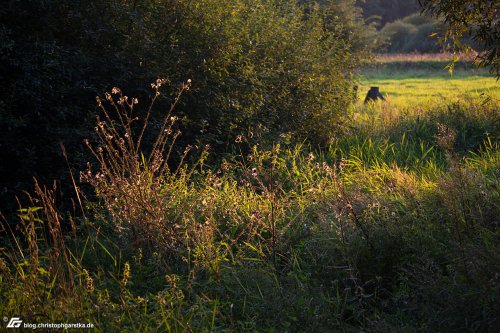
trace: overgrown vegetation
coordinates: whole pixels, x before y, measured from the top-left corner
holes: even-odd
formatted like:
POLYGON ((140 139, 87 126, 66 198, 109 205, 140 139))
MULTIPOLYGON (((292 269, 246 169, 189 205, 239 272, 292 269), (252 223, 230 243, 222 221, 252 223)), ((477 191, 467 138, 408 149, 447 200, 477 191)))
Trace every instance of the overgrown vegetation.
MULTIPOLYGON (((28 321, 94 322, 98 331, 346 331, 494 331, 498 324, 498 217, 500 157, 496 139, 490 133, 497 131, 498 104, 494 100, 474 109, 468 101, 422 109, 395 104, 358 106, 352 116, 351 134, 332 143, 327 150, 317 151, 305 145, 286 144, 286 138, 269 150, 259 148, 255 138, 245 134, 235 139, 242 153, 228 155, 217 164, 208 164, 205 153, 187 162, 190 148, 173 164, 169 153, 177 143, 175 107, 191 83, 183 84, 168 111, 151 108, 139 111, 136 99, 127 98, 118 87, 98 101, 104 118, 98 120, 95 137, 88 142, 97 162, 81 173, 81 180, 94 187, 96 198, 90 201, 81 196, 84 215, 76 220, 57 209, 56 191, 37 185, 31 203, 20 208, 18 228, 9 231, 11 241, 2 253, 2 278, 0 286, 2 314, 21 317, 28 321), (154 111, 164 114, 163 127, 146 129, 154 111), (154 145, 142 145, 141 139, 148 130, 158 134, 154 145)), ((153 99, 162 100, 161 87, 167 83, 161 79, 153 84, 153 99)))
MULTIPOLYGON (((442 59, 395 55, 380 57, 369 66, 366 62, 370 48, 377 44, 372 26, 365 26, 355 0, 336 1, 207 0, 199 1, 55 1, 12 2, 0 9, 3 44, 0 48, 2 83, 2 160, 3 194, 26 188, 27 174, 35 175, 32 190, 3 205, 18 208, 0 216, 0 311, 5 319, 20 317, 23 323, 92 323, 97 332, 429 332, 495 332, 500 325, 499 252, 500 153, 499 138, 500 89, 492 76, 463 64, 449 77, 442 59), (363 93, 373 84, 380 87, 387 100, 362 104, 363 93), (66 173, 53 182, 46 180, 64 169, 66 173), (152 79, 150 89, 141 86, 152 79)), ((417 26, 421 16, 406 21, 417 26)), ((400 3, 390 0, 378 4, 400 3)))
POLYGON ((431 35, 436 34, 443 29, 443 26, 437 21, 431 18, 423 16, 419 14, 413 14, 404 18, 387 24, 381 29, 380 33, 387 42, 387 51, 391 53, 408 53, 412 52, 427 53, 438 53, 441 51, 446 49, 447 44, 438 44, 435 39, 431 39, 431 35))
POLYGON ((338 119, 352 100, 353 70, 367 51, 359 11, 354 10, 352 0, 315 6, 313 1, 302 2, 261 0, 149 1, 88 1, 59 0, 55 1, 12 1, 0 10, 0 35, 4 41, 0 49, 2 86, 0 95, 1 119, 0 137, 2 168, 0 172, 6 202, 14 202, 14 196, 26 188, 33 175, 45 180, 67 175, 58 142, 66 144, 73 165, 83 166, 85 148, 81 141, 90 135, 92 129, 93 97, 118 84, 126 94, 146 101, 151 93, 144 89, 144 83, 162 76, 177 84, 189 78, 197 84, 192 93, 185 96, 177 108, 183 143, 211 144, 218 152, 226 151, 233 138, 251 128, 268 137, 269 142, 287 132, 309 139, 316 144, 324 144, 338 126, 338 119), (15 180, 8 176, 13 172, 19 175, 15 180))

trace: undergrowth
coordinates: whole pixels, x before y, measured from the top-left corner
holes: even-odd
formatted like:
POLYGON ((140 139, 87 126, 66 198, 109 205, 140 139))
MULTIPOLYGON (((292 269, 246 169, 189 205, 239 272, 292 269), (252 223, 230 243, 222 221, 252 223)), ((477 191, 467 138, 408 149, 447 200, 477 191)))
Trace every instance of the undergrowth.
POLYGON ((173 158, 176 146, 175 105, 190 83, 183 84, 165 114, 163 125, 151 128, 148 121, 165 80, 155 82, 152 105, 141 116, 134 108, 139 101, 127 97, 117 88, 98 101, 101 111, 94 138, 87 141, 93 159, 79 179, 94 189, 91 197, 75 183, 84 214, 74 217, 57 209, 57 190, 36 183, 36 192, 20 204, 18 223, 1 223, 10 237, 0 256, 0 312, 7 317, 19 316, 26 322, 90 322, 101 332, 295 331, 300 332, 339 331, 404 332, 431 331, 494 331, 498 324, 500 297, 498 278, 500 269, 498 216, 500 159, 498 140, 491 133, 498 133, 498 104, 479 106, 466 101, 427 110, 417 108, 401 111, 379 104, 360 107, 354 112, 350 132, 331 142, 330 148, 319 151, 305 145, 275 144, 267 150, 253 144, 250 137, 240 136, 234 142, 242 153, 210 160, 208 147, 187 147, 173 158), (141 142, 146 131, 157 135, 151 146, 141 142))

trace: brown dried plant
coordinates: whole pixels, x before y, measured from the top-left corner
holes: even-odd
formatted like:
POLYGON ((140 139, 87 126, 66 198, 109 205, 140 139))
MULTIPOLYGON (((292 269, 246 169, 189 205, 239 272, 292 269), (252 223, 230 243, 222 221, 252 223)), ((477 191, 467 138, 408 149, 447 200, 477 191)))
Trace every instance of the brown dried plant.
POLYGON ((138 103, 138 99, 125 96, 119 88, 113 88, 111 93, 105 93, 105 101, 97 96, 97 103, 104 116, 104 120, 97 116, 97 125, 95 129, 98 141, 92 145, 87 139, 85 142, 97 162, 99 170, 94 173, 89 162, 86 172, 80 172, 80 181, 89 183, 94 189, 98 197, 102 199, 119 232, 131 234, 134 244, 139 247, 160 247, 164 250, 171 250, 179 247, 178 230, 179 226, 174 214, 170 214, 169 208, 175 206, 176 192, 173 188, 177 179, 188 179, 201 159, 189 168, 186 168, 185 159, 192 147, 188 145, 185 149, 175 167, 171 169, 170 160, 175 144, 181 132, 173 128, 178 118, 171 115, 182 95, 190 88, 191 80, 181 84, 157 131, 156 138, 147 146, 144 142, 144 135, 151 127, 151 119, 154 106, 158 98, 162 95, 159 89, 169 81, 159 79, 150 85, 154 90, 154 94, 142 120, 138 116, 135 107, 138 103))

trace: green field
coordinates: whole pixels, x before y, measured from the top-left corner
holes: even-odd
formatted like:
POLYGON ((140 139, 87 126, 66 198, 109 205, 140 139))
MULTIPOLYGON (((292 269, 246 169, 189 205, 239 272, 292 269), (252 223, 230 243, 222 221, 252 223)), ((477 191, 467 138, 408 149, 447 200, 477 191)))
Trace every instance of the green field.
POLYGON ((429 69, 423 65, 417 66, 410 64, 399 63, 395 64, 385 63, 383 67, 378 69, 368 68, 361 71, 360 99, 364 99, 370 86, 379 86, 382 93, 390 104, 401 107, 409 107, 419 105, 450 103, 471 99, 482 101, 488 98, 500 100, 500 83, 485 70, 457 68, 451 75, 444 67, 448 64, 444 61, 440 61, 435 64, 433 69, 429 69))

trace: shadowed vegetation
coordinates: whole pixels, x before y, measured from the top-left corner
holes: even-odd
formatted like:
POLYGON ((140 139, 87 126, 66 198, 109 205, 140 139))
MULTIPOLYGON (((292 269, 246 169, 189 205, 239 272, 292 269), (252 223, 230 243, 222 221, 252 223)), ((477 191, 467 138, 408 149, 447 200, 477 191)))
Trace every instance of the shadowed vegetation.
MULTIPOLYGON (((91 100, 97 105, 86 109, 87 99, 74 105, 52 98, 40 99, 40 113, 70 105, 46 123, 55 125, 63 139, 73 127, 56 122, 71 114, 93 114, 74 121, 84 139, 82 151, 62 140, 60 164, 66 164, 66 179, 59 182, 34 181, 32 191, 18 197, 16 213, 0 217, 0 311, 6 318, 19 317, 26 323, 92 323, 96 332, 494 332, 500 324, 499 254, 500 164, 499 129, 500 91, 494 78, 465 65, 449 76, 442 59, 385 58, 378 64, 362 67, 364 35, 359 33, 361 13, 352 7, 355 1, 314 2, 212 0, 208 1, 111 2, 72 8, 72 0, 28 6, 17 2, 0 14, 9 13, 21 5, 20 14, 55 7, 64 14, 56 19, 86 25, 81 42, 107 37, 101 61, 112 58, 117 46, 120 50, 108 73, 92 82, 106 92, 91 100), (115 70, 131 69, 115 80, 120 83, 154 77, 148 89, 109 85, 115 70), (388 100, 362 104, 363 96, 371 85, 378 85, 388 100), (117 42, 106 34, 117 31, 127 39, 117 42), (356 72, 361 73, 357 98, 353 89, 356 72), (110 22, 84 14, 101 12, 110 22), (154 76, 171 70, 170 80, 154 76)), ((53 130, 38 128, 36 111, 26 109, 26 118, 17 117, 22 84, 27 77, 6 82, 12 89, 5 100, 9 130, 3 138, 15 138, 21 130, 38 129, 36 136, 50 135, 53 130), (15 119, 27 121, 24 128, 15 119)), ((55 66, 44 77, 64 76, 64 66, 55 66)), ((32 163, 43 160, 42 150, 34 153, 32 163)), ((53 44, 40 37, 34 48, 53 44)), ((11 37, 21 28, 10 21, 11 37)), ((62 55, 68 44, 49 51, 62 55)), ((10 54, 11 67, 22 56, 10 54)), ((54 94, 65 86, 54 82, 54 94)), ((26 76, 32 69, 22 67, 26 76)), ((37 104, 34 97, 25 103, 37 104)))
MULTIPOLYGON (((75 221, 54 207, 55 192, 38 186, 30 206, 20 209, 19 237, 12 238, 11 249, 3 253, 2 298, 10 300, 2 305, 2 312, 36 321, 43 319, 92 322, 99 331, 189 331, 212 330, 243 331, 281 330, 304 331, 333 330, 402 331, 455 330, 493 331, 498 323, 495 315, 499 297, 496 277, 498 270, 498 217, 500 157, 496 139, 498 104, 490 103, 472 110, 470 101, 430 108, 396 108, 386 103, 355 107, 350 134, 331 143, 328 149, 320 152, 301 145, 283 143, 262 151, 247 135, 236 139, 245 155, 228 155, 218 164, 208 164, 204 154, 193 164, 181 164, 172 169, 167 154, 175 143, 174 118, 167 114, 164 130, 158 129, 158 145, 147 155, 140 154, 139 133, 128 130, 135 102, 125 100, 118 89, 101 104, 106 118, 97 123, 98 140, 90 144, 98 162, 80 176, 95 189, 96 200, 84 202, 85 218, 75 221), (124 123, 109 122, 120 114, 124 123), (71 230, 64 231, 64 221, 70 221, 71 230)), ((179 93, 190 87, 184 84, 179 93)))

